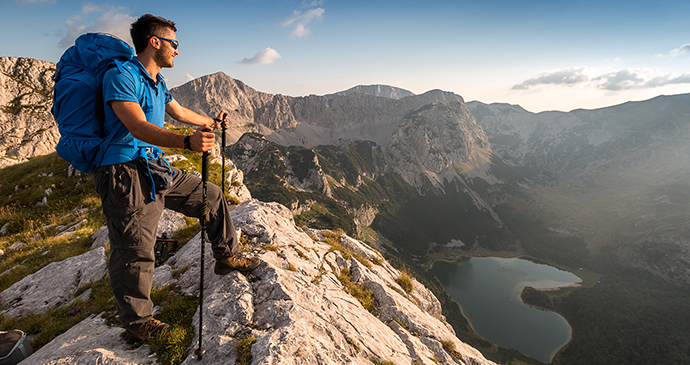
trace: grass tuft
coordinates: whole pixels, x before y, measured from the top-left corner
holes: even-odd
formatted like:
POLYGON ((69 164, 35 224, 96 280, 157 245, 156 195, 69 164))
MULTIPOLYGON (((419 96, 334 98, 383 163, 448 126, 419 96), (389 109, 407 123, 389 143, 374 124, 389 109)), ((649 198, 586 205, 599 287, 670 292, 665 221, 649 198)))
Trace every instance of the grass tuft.
POLYGON ((412 292, 414 287, 412 282, 411 277, 408 272, 404 271, 401 271, 397 279, 396 277, 396 282, 408 295, 412 292))
POLYGON ((345 291, 357 299, 362 305, 366 309, 370 312, 373 313, 375 309, 375 298, 372 291, 368 289, 361 285, 358 285, 352 282, 350 270, 346 268, 342 269, 337 277, 340 282, 344 285, 345 291))
POLYGON ((408 328, 408 327, 407 323, 397 318, 393 318, 392 320, 399 324, 402 327, 407 330, 408 328))
POLYGON ((462 361, 463 360, 463 356, 457 351, 454 343, 450 340, 442 340, 441 343, 444 349, 445 350, 453 356, 458 359, 462 361))
POLYGON ((373 364, 378 365, 394 365, 396 364, 390 361, 383 361, 372 360, 373 364))
POLYGON ((151 348, 158 356, 160 362, 167 365, 176 365, 181 363, 187 356, 187 350, 191 344, 194 334, 194 329, 192 326, 192 317, 198 306, 198 298, 195 296, 186 296, 178 292, 178 288, 169 286, 161 289, 153 289, 151 295, 152 301, 163 308, 161 312, 156 318, 171 325, 171 331, 148 341, 151 348))
POLYGON ((248 335, 248 336, 241 340, 239 342, 236 347, 237 357, 237 365, 250 365, 252 360, 251 347, 256 342, 256 338, 252 335, 248 335))

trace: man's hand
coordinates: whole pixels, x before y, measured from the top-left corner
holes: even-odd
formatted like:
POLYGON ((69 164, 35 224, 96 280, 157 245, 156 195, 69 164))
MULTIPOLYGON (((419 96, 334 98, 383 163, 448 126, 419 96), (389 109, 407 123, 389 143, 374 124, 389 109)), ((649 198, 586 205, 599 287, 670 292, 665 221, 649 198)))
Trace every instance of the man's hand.
POLYGON ((212 150, 215 143, 215 135, 209 127, 205 126, 200 126, 190 138, 190 146, 193 151, 204 152, 212 150))
POLYGON ((228 113, 223 110, 221 110, 215 119, 212 120, 212 124, 211 125, 207 125, 208 127, 214 129, 218 129, 222 127, 223 125, 227 126, 228 122, 228 113))

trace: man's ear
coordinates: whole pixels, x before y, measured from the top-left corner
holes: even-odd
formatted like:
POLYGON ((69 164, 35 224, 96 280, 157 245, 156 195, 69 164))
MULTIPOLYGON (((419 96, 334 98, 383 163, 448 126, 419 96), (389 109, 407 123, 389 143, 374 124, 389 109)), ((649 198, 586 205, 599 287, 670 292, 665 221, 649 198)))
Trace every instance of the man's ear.
POLYGON ((155 49, 159 49, 161 45, 161 41, 155 36, 153 36, 149 38, 148 43, 155 49))

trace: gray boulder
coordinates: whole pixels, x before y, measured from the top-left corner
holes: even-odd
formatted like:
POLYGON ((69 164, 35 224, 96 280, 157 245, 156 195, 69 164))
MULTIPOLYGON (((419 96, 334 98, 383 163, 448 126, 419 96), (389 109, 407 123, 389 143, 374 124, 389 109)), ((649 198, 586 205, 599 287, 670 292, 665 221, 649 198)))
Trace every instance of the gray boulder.
POLYGON ((121 336, 122 328, 108 326, 101 315, 92 315, 51 341, 22 362, 22 365, 40 364, 61 365, 119 364, 124 365, 134 365, 157 364, 156 356, 151 356, 149 346, 143 346, 135 348, 125 343, 121 336))
POLYGON ((103 279, 107 272, 105 249, 100 247, 84 254, 66 259, 60 262, 52 262, 37 272, 24 278, 0 293, 0 306, 4 309, 0 313, 9 318, 18 318, 33 314, 42 314, 52 309, 68 303, 73 299, 73 294, 80 286, 103 279))

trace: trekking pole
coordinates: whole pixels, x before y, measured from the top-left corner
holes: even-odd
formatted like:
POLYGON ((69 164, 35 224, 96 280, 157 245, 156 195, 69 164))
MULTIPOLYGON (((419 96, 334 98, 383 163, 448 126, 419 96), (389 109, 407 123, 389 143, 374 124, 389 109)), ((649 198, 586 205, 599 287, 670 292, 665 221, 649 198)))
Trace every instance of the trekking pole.
POLYGON ((221 153, 222 159, 222 189, 223 197, 225 194, 225 186, 226 182, 225 167, 225 157, 224 153, 226 146, 226 134, 227 126, 225 121, 226 113, 221 114, 222 132, 222 139, 221 137, 222 143, 221 153))
POLYGON ((205 351, 202 346, 203 310, 204 285, 205 257, 206 226, 207 204, 208 162, 210 153, 207 151, 202 154, 202 210, 200 218, 201 232, 201 248, 200 271, 200 283, 199 306, 199 340, 198 347, 195 353, 197 356, 197 360, 201 361, 205 351))

